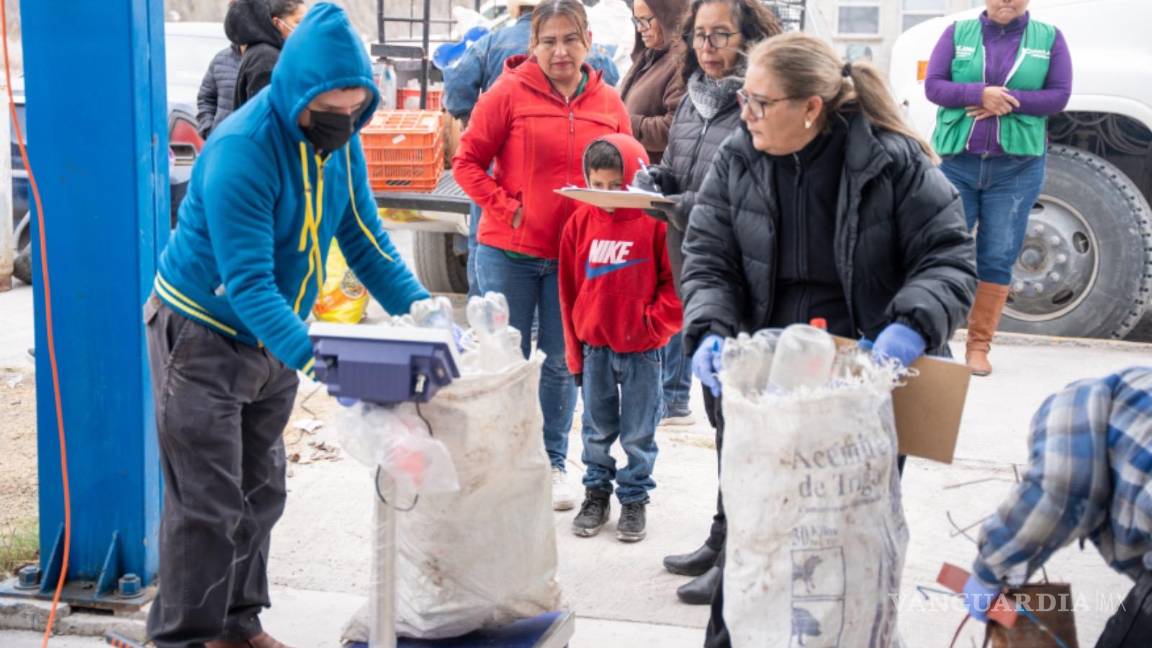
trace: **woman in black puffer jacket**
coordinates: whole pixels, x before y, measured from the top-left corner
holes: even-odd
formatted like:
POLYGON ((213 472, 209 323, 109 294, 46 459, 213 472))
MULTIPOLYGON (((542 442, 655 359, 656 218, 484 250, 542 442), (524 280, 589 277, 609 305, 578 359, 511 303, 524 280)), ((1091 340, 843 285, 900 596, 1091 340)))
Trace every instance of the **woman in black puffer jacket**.
MULTIPOLYGON (((676 203, 670 210, 652 214, 668 222, 667 247, 674 278, 679 287, 682 261, 681 247, 689 216, 700 188, 721 145, 741 124, 736 92, 743 83, 747 51, 758 42, 781 32, 779 22, 759 0, 694 0, 679 34, 683 43, 679 72, 687 94, 681 102, 670 129, 667 148, 660 164, 649 169, 650 189, 661 191, 676 203)), ((723 548, 725 535, 725 520, 720 498, 708 538, 702 547, 688 554, 669 556, 664 561, 666 569, 676 574, 697 577, 677 589, 678 596, 684 603, 702 605, 709 603, 719 570, 715 563, 723 548)), ((676 334, 663 351, 665 424, 692 424, 689 401, 692 377, 681 334, 676 334)), ((704 389, 705 412, 717 435, 717 452, 722 444, 712 394, 704 389)))
MULTIPOLYGON (((904 123, 880 75, 870 64, 844 64, 831 46, 811 35, 794 33, 778 36, 756 47, 749 56, 749 68, 740 97, 744 125, 722 145, 692 210, 685 239, 682 283, 685 305, 685 345, 693 351, 693 373, 718 393, 723 389, 716 375, 723 339, 740 333, 824 318, 831 334, 875 340, 873 352, 910 366, 921 354, 948 355, 947 340, 966 319, 976 286, 975 245, 967 230, 960 196, 935 165, 930 147, 904 123)), ((714 594, 706 647, 730 646, 723 615, 723 582, 714 594)))
POLYGON ((234 110, 238 110, 246 101, 270 83, 272 71, 278 59, 284 42, 306 14, 307 8, 303 0, 237 0, 229 6, 225 21, 225 32, 231 42, 240 46, 243 52, 237 73, 234 98, 234 110))

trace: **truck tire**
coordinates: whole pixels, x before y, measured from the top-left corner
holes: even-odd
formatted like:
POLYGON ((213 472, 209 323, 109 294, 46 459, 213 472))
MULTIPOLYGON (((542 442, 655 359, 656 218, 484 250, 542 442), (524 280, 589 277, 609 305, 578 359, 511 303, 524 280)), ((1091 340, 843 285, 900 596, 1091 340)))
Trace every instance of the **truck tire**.
POLYGON ((414 250, 416 272, 424 286, 432 293, 457 293, 466 294, 468 290, 467 265, 467 254, 459 254, 455 251, 454 234, 450 233, 415 231, 414 250))
POLYGON ((16 253, 13 266, 13 275, 27 285, 32 285, 31 239, 30 212, 27 212, 15 228, 14 235, 16 245, 15 249, 16 253))
POLYGON ((1000 327, 1004 331, 1045 335, 1122 339, 1139 323, 1152 293, 1152 210, 1134 183, 1112 163, 1083 150, 1063 145, 1052 145, 1048 152, 1046 183, 1031 214, 1024 244, 1013 270, 1012 290, 1000 327))

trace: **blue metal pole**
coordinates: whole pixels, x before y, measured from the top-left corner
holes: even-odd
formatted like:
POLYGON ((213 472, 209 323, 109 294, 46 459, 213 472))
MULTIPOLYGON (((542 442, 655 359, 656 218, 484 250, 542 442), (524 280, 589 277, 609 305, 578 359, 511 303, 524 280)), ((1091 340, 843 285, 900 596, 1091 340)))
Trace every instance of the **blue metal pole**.
MULTIPOLYGON (((136 574, 148 585, 156 574, 161 484, 141 314, 152 281, 159 252, 168 235, 168 154, 164 59, 164 9, 162 0, 71 0, 67 3, 21 0, 29 153, 43 199, 54 326, 71 486, 72 538, 67 599, 104 598, 124 574, 136 574)), ((38 247, 34 245, 40 527, 42 592, 52 593, 58 575, 64 516, 59 446, 44 315, 44 287, 38 247)))

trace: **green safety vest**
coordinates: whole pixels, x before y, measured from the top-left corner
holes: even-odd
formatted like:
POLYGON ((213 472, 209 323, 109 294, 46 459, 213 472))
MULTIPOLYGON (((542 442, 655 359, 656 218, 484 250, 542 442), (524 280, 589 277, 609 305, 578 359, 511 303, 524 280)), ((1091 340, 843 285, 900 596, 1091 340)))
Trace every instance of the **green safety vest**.
MULTIPOLYGON (((1044 87, 1049 67, 1051 51, 1057 31, 1052 25, 1029 19, 1016 59, 1005 86, 1014 90, 1038 90, 1044 87)), ((998 118, 998 140, 1005 153, 1026 156, 1039 156, 1044 154, 1046 147, 1047 117, 1025 115, 1013 112, 998 118)), ((953 82, 962 83, 984 82, 985 66, 982 26, 978 19, 957 21, 954 34, 954 56, 951 68, 953 82)), ((964 107, 951 108, 939 107, 932 144, 940 156, 957 154, 966 151, 975 120, 967 115, 964 107)))

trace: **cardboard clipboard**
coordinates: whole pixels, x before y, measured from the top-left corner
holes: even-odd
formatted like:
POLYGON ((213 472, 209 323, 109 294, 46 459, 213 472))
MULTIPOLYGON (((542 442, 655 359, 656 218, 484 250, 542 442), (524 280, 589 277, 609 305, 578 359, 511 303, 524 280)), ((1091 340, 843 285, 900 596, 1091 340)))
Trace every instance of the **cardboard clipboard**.
POLYGON ((600 190, 576 187, 566 187, 554 190, 559 194, 577 201, 608 209, 654 209, 672 207, 675 203, 661 194, 645 191, 631 187, 625 190, 615 191, 600 190))

